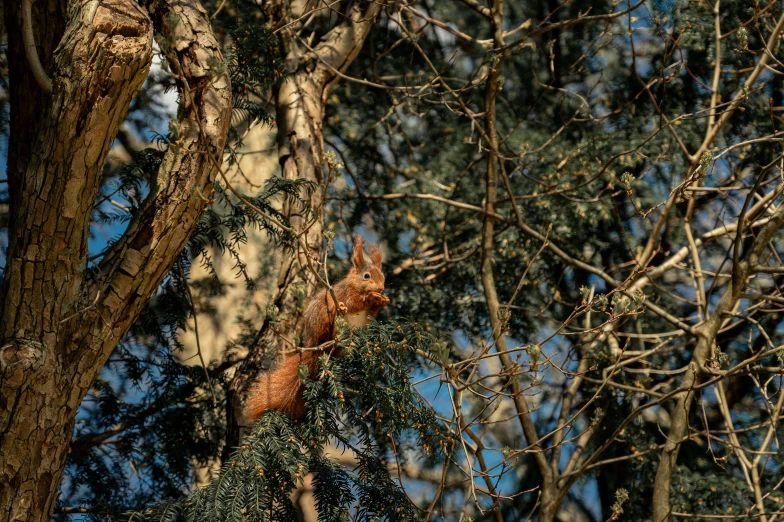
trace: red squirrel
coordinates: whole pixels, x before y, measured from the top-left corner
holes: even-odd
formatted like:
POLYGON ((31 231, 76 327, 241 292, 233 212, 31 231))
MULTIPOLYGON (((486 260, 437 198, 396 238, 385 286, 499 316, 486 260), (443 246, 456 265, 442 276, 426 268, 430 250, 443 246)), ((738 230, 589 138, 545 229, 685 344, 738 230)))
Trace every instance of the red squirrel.
MULTIPOLYGON (((369 244, 370 263, 365 260, 361 236, 357 236, 354 243, 351 268, 345 278, 332 286, 338 302, 337 309, 331 293, 326 289, 321 290, 307 300, 304 307, 304 348, 313 348, 334 339, 336 332, 336 311, 340 310, 350 328, 365 326, 369 321, 369 317, 375 318, 379 311, 391 302, 383 295, 385 278, 381 270, 382 252, 378 246, 369 244)), ((318 361, 321 351, 313 350, 287 356, 271 371, 261 375, 253 385, 246 406, 246 418, 255 422, 268 408, 288 414, 294 420, 301 420, 304 416, 304 402, 302 384, 299 374, 299 365, 304 364, 308 369, 309 378, 314 378, 318 369, 318 361)))

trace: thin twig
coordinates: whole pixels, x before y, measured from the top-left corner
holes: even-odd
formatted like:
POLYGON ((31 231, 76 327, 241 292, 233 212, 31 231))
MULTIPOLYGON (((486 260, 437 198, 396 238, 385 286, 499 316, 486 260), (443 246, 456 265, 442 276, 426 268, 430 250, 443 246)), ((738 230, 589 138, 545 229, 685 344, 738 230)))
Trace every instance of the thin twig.
POLYGON ((212 396, 214 406, 216 406, 218 402, 201 349, 199 332, 198 327, 197 313, 189 284, 180 260, 177 261, 177 266, 188 297, 194 322, 194 332, 196 341, 197 353, 207 382, 212 396))
POLYGON ((38 52, 36 47, 32 24, 31 0, 22 0, 22 34, 26 57, 31 69, 34 78, 44 93, 48 95, 52 92, 53 88, 52 80, 48 76, 43 67, 39 58, 38 52))

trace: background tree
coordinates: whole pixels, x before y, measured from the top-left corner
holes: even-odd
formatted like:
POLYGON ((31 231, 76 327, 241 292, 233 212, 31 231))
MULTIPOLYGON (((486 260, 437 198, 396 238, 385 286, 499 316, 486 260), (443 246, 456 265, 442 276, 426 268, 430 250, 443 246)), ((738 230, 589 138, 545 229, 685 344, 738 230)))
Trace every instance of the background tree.
POLYGON ((360 51, 380 9, 380 4, 375 2, 357 2, 342 6, 343 13, 306 1, 302 2, 270 2, 265 6, 271 25, 280 29, 278 38, 285 58, 286 79, 274 91, 278 137, 278 154, 283 180, 301 180, 311 183, 313 187, 302 202, 309 213, 302 217, 302 209, 285 205, 281 212, 292 224, 290 232, 296 236, 293 254, 282 258, 272 305, 277 309, 274 328, 268 319, 262 327, 258 338, 233 381, 229 417, 233 421, 229 441, 229 448, 237 444, 240 428, 249 426, 251 422, 243 417, 243 406, 252 383, 266 362, 278 352, 299 345, 294 340, 302 338, 301 309, 304 295, 311 294, 316 285, 313 263, 320 261, 323 241, 323 188, 330 182, 323 169, 324 141, 322 126, 326 101, 334 84, 360 51), (309 16, 318 16, 323 10, 329 19, 325 27, 314 27, 309 40, 320 37, 320 42, 312 47, 300 34, 302 21, 309 16), (328 22, 335 18, 334 27, 328 22))
MULTIPOLYGON (((81 407, 58 510, 63 514, 85 511, 102 520, 129 508, 141 519, 280 519, 316 516, 303 500, 310 491, 321 519, 574 520, 697 520, 704 516, 772 521, 781 517, 781 314, 782 196, 780 35, 784 16, 776 2, 638 2, 542 3, 454 1, 447 2, 205 3, 225 53, 238 109, 215 196, 156 294, 119 344, 81 407), (281 352, 297 353, 302 301, 322 283, 340 278, 353 234, 383 242, 390 306, 367 332, 340 334, 343 358, 325 356, 319 380, 306 382, 309 418, 298 426, 273 413, 264 418, 238 447, 241 404, 249 382, 281 352), (174 356, 184 330, 197 330, 188 314, 216 306, 231 280, 188 280, 194 260, 210 271, 221 252, 248 286, 247 305, 235 307, 244 330, 208 369, 181 365, 174 356), (244 171, 255 190, 242 193, 224 175, 254 152, 242 140, 274 105, 281 175, 244 171), (267 232, 279 266, 250 278, 239 250, 251 227, 267 232), (193 489, 192 469, 224 455, 220 476, 203 489, 193 489)), ((165 70, 146 83, 127 119, 143 137, 161 114, 159 86, 172 82, 165 70)), ((152 171, 134 157, 129 167, 103 171, 123 187, 120 217, 141 213, 133 192, 152 171)))

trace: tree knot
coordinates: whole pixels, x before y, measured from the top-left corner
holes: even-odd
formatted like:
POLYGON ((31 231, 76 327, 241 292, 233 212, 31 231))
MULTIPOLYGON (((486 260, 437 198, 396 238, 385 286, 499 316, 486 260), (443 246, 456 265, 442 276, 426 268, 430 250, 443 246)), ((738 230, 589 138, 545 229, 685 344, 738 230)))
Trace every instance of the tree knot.
POLYGON ((0 348, 0 376, 11 384, 20 384, 31 372, 35 373, 42 368, 44 359, 44 352, 42 343, 31 339, 19 338, 15 338, 6 341, 0 348))

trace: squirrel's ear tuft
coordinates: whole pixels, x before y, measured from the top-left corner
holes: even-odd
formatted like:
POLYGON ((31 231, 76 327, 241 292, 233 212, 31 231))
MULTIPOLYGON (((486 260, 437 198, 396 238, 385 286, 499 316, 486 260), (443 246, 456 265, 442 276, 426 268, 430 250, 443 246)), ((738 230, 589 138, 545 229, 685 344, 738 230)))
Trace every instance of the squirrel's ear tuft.
POLYGON ((352 262, 354 267, 359 270, 365 265, 362 248, 363 250, 362 240, 360 236, 356 236, 354 243, 354 248, 352 258, 352 262))
POLYGON ((371 244, 368 248, 369 253, 372 261, 375 266, 381 267, 382 263, 382 251, 376 244, 371 244))

